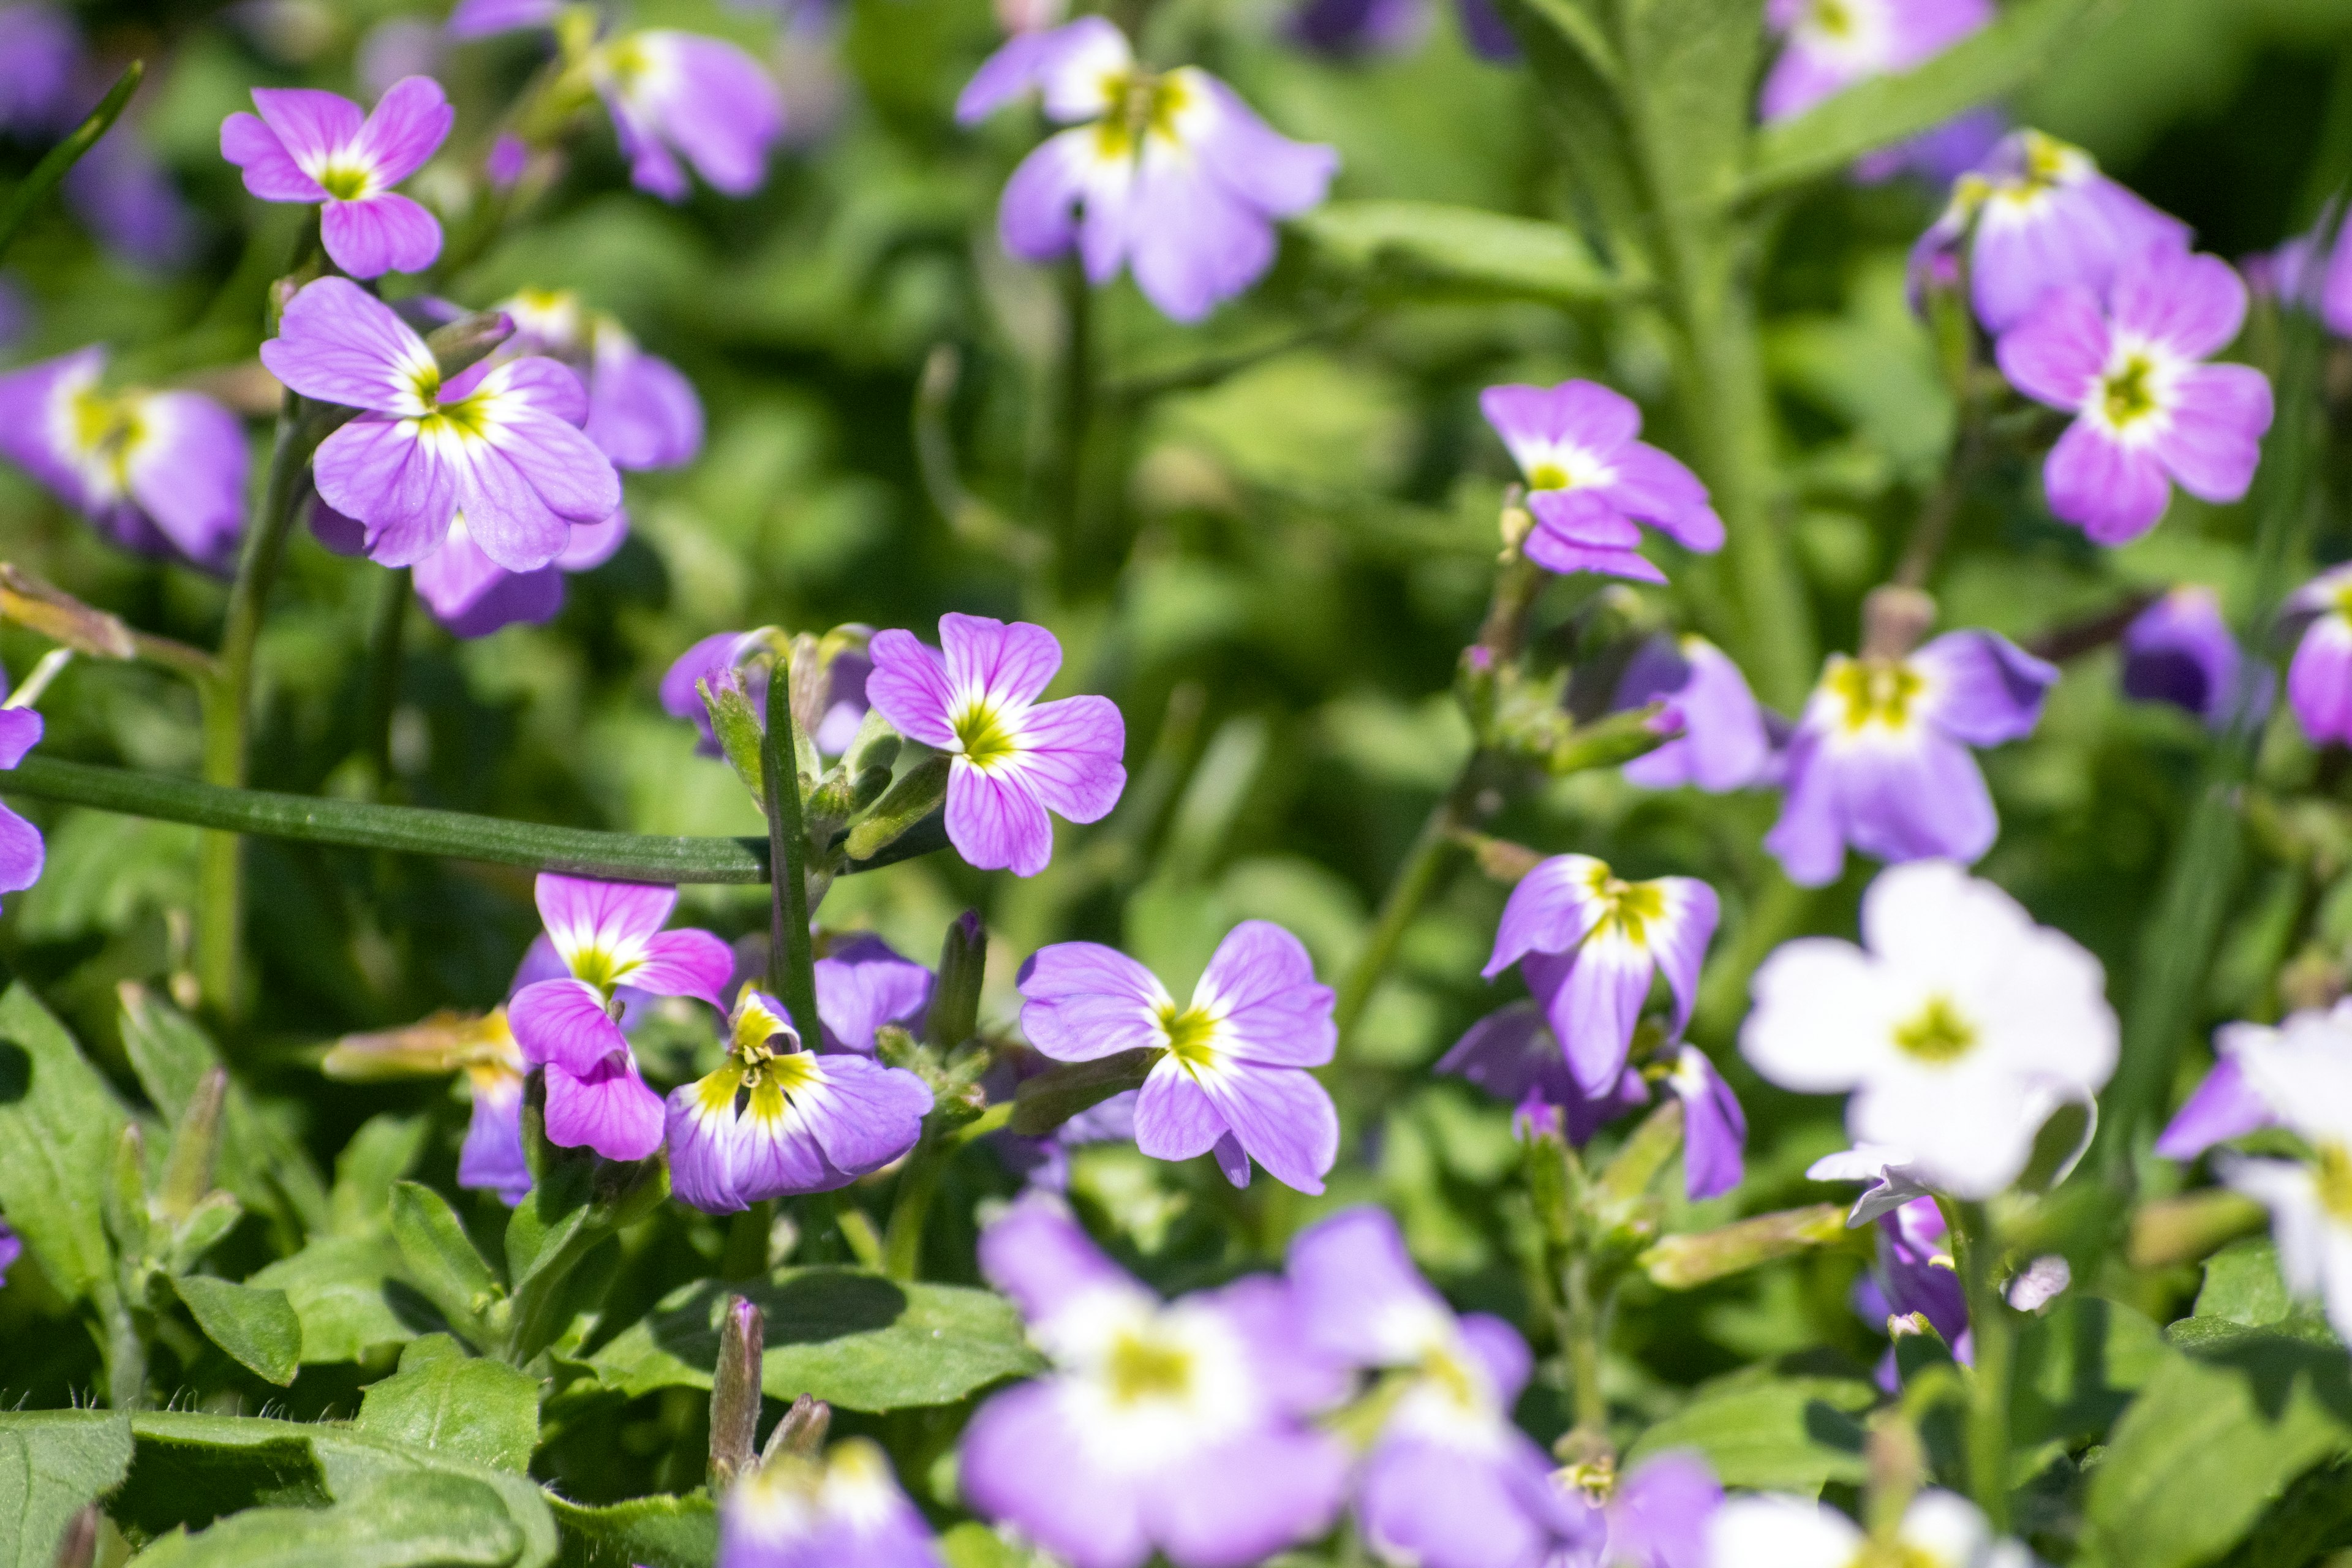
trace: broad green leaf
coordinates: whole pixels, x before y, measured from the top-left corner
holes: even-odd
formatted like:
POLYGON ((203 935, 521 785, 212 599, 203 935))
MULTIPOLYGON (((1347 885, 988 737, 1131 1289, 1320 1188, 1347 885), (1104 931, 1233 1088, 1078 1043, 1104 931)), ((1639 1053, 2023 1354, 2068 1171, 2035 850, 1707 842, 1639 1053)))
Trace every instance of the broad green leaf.
POLYGON ((359 1236, 380 1232, 389 1225, 393 1185, 406 1176, 421 1152, 431 1126, 423 1116, 400 1117, 380 1114, 362 1124, 335 1160, 335 1180, 329 1200, 330 1224, 339 1236, 359 1236))
POLYGON ((2275 1244, 2268 1236, 2241 1238, 2210 1256, 2203 1266, 2203 1282, 2195 1302, 2195 1314, 2250 1327, 2279 1323, 2294 1314, 2296 1307, 2280 1272, 2275 1244))
POLYGON ((250 1286, 206 1276, 184 1276, 173 1281, 175 1290, 205 1336, 232 1358, 268 1382, 282 1385, 291 1384, 302 1360, 301 1323, 285 1292, 276 1289, 250 1286))
POLYGON ((871 1273, 844 1268, 782 1270, 765 1282, 735 1289, 707 1281, 679 1289, 590 1359, 601 1382, 632 1396, 666 1387, 709 1388, 718 1349, 718 1319, 730 1288, 749 1297, 762 1308, 767 1327, 761 1386, 769 1396, 788 1400, 804 1392, 848 1409, 877 1411, 953 1403, 991 1384, 1043 1371, 1044 1363, 1027 1344, 1019 1317, 1009 1301, 988 1291, 961 1287, 894 1282, 871 1273))
POLYGON ((2109 1561, 2137 1568, 2185 1568, 2209 1560, 2238 1540, 2305 1469, 2352 1445, 2352 1363, 2342 1350, 2266 1329, 2245 1329, 2208 1319, 2189 1321, 2213 1324, 2194 1352, 2168 1351, 2138 1397, 2117 1422, 2101 1463, 2092 1472, 2086 1497, 2087 1523, 2109 1561))
POLYGON ((548 1500, 562 1534, 562 1563, 566 1568, 615 1568, 634 1564, 648 1568, 709 1568, 717 1549, 717 1509, 709 1497, 656 1495, 638 1498, 604 1507, 581 1506, 551 1496, 548 1500))
POLYGON ((175 1533, 158 1542, 137 1559, 142 1568, 315 1568, 326 1563, 348 1568, 504 1568, 521 1556, 525 1540, 496 1489, 479 1481, 454 1474, 426 1473, 382 1480, 350 1500, 324 1509, 276 1508, 237 1512, 193 1535, 175 1533))
POLYGON ((407 1283, 400 1253, 386 1237, 325 1236, 312 1241, 300 1251, 248 1277, 246 1284, 284 1291, 301 1326, 301 1356, 306 1364, 359 1361, 377 1347, 404 1343, 437 1324, 438 1315, 425 1297, 407 1283))
POLYGON ((2019 1331, 2011 1437, 2020 1448, 2045 1443, 2065 1445, 2103 1435, 2162 1363, 2166 1352, 2160 1332, 2150 1320, 2128 1307, 2100 1298, 2069 1292, 2042 1316, 2028 1320, 2019 1331))
POLYGON ((103 1218, 103 1198, 119 1135, 130 1113, 61 1025, 21 982, 0 996, 0 1207, 56 1289, 69 1299, 79 1299, 111 1276, 113 1265, 103 1218))
POLYGON ((0 1568, 52 1568, 61 1537, 76 1511, 121 1483, 129 1468, 132 1450, 130 1423, 122 1414, 93 1411, 32 1411, 0 1414, 0 1568))
POLYGON ((1035 1553, 1009 1541, 989 1526, 973 1521, 954 1525, 939 1538, 940 1552, 949 1568, 1033 1568, 1041 1561, 1035 1553))
POLYGON ((538 1441, 540 1390, 538 1381, 502 1363, 472 1358, 448 1335, 433 1335, 415 1341, 404 1352, 396 1373, 368 1386, 354 1429, 425 1449, 442 1451, 489 1467, 518 1471, 526 1469, 538 1441))
POLYGON ((1634 290, 1635 284, 1606 268, 1575 232, 1558 224, 1429 202, 1362 200, 1332 202, 1298 217, 1293 224, 1328 260, 1348 270, 1428 289, 1576 304, 1609 301, 1634 290))
POLYGON ((415 1182, 395 1182, 391 1190, 391 1231, 418 1288, 446 1315, 453 1325, 478 1342, 480 1317, 503 1293, 496 1278, 473 1244, 454 1210, 438 1193, 415 1182))
POLYGON ((2112 6, 2105 0, 2019 0, 2004 8, 1990 26, 1907 72, 1864 80, 1800 115, 1763 127, 1755 133, 1752 161, 1743 194, 1753 195, 1841 171, 1859 156, 1934 128, 1958 114, 2021 86, 2059 54, 2089 19, 2112 6))
POLYGON ((1860 1483, 1864 1478, 1864 1429, 1855 1416, 1876 1401, 1876 1391, 1866 1382, 1834 1377, 1787 1376, 1766 1379, 1741 1373, 1701 1388, 1688 1405, 1646 1430, 1626 1456, 1629 1465, 1672 1447, 1696 1449, 1706 1458, 1726 1486, 1814 1493, 1826 1482, 1860 1483))

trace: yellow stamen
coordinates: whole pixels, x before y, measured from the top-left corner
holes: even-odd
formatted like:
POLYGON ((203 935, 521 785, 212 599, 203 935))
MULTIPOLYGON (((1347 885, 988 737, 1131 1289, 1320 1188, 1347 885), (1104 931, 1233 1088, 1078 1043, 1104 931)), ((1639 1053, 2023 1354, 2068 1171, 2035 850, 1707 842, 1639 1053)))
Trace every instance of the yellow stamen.
POLYGON ((1900 661, 1880 659, 1838 659, 1825 675, 1823 683, 1843 704, 1843 726, 1851 733, 1876 724, 1895 731, 1908 726, 1912 704, 1925 685, 1921 678, 1900 661))
POLYGON ((1131 1333, 1122 1333, 1112 1342, 1106 1368, 1113 1399, 1120 1405, 1133 1405, 1150 1399, 1181 1399, 1188 1394, 1192 1381, 1192 1355, 1181 1348, 1154 1342, 1131 1333))
POLYGON ((1917 1015, 1895 1029, 1894 1042, 1899 1049, 1918 1060, 1936 1065, 1949 1063, 1967 1054, 1977 1043, 1976 1030, 1942 995, 1932 996, 1917 1015))

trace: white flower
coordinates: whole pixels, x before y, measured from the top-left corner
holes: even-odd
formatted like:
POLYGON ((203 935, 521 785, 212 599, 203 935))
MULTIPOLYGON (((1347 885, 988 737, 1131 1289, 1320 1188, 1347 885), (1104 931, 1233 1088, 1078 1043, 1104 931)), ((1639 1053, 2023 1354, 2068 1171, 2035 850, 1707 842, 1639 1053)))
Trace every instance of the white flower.
POLYGON ((2317 1158, 2310 1163, 2265 1159, 2228 1161, 2221 1169, 2228 1183, 2270 1207, 2283 1274, 2291 1289, 2305 1296, 2320 1295, 2337 1334, 2352 1342, 2352 1052, 2346 1049, 2346 1026, 2352 1019, 2340 1005, 2334 1013, 2299 1012, 2276 1030, 2249 1025, 2233 1026, 2233 1054, 2248 1082, 2285 1125, 2310 1143, 2317 1158))
POLYGON ((1994 1537, 1979 1510, 1952 1492, 1930 1489, 1913 1500, 1897 1528, 1892 1557, 1871 1556, 1864 1531, 1843 1515, 1815 1502, 1788 1496, 1768 1494, 1737 1498, 1724 1503, 1713 1516, 1708 1531, 1710 1562, 1727 1568, 1851 1568, 1868 1562, 1899 1561, 1908 1568, 2032 1568, 2033 1557, 2017 1542, 1994 1537))
POLYGON ((2042 1121, 2063 1100, 2089 1100, 2113 1072, 2118 1030, 2098 962, 2064 934, 2038 925, 2009 895, 1946 861, 1916 861, 1883 871, 1864 896, 1861 925, 1867 948, 1832 938, 1804 938, 1781 945, 1759 970, 1753 984, 1755 1006, 1742 1031, 1741 1051, 1765 1078, 1785 1088, 1810 1092, 1853 1090, 1846 1124, 1858 1142, 1891 1145, 1907 1154, 1906 1174, 1936 1190, 1968 1198, 1988 1197, 2006 1188, 2024 1169, 2042 1121))

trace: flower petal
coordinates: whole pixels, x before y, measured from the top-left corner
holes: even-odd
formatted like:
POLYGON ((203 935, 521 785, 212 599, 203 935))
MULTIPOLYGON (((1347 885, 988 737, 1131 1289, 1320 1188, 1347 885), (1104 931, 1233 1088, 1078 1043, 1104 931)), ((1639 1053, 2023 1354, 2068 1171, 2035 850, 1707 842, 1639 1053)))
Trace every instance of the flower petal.
POLYGON ((1187 1161, 1208 1152, 1228 1134, 1228 1125, 1217 1104, 1190 1072, 1172 1058, 1164 1058, 1151 1069, 1137 1097, 1134 1121, 1137 1148, 1149 1157, 1168 1161, 1187 1161))
POLYGON ((2095 297, 2088 289, 2074 288, 2054 291, 2025 320, 1999 337, 1995 357, 2004 377, 2021 393, 2049 405, 2071 412, 2081 409, 2093 399, 2111 353, 2111 331, 2095 297))
POLYGON ((261 120, 277 137, 287 153, 299 163, 322 159, 348 149, 364 123, 362 111, 355 103, 336 94, 318 89, 255 88, 251 95, 261 120))
POLYGON ((375 180, 383 186, 395 185, 423 166, 446 138, 454 121, 454 112, 440 84, 428 76, 417 75, 402 78, 388 88, 358 132, 352 150, 372 165, 375 180))
POLYGON ((1974 746, 1989 746, 2027 737, 2037 724, 2046 695, 2060 677, 2056 667, 2027 653, 1997 634, 1978 629, 1946 633, 1914 653, 1908 663, 1928 680, 1928 689, 1923 698, 1936 727, 1974 746))
POLYGON ((2259 371, 2237 363, 2194 366, 2183 371, 2175 390, 2169 426, 2156 439, 2155 452, 2177 484, 2201 500, 2220 503, 2240 500, 2248 491, 2260 457, 2261 439, 2273 422, 2273 402, 2270 383, 2259 371))
POLYGON ((369 558, 387 566, 414 565, 442 549, 451 531, 458 493, 457 477, 452 468, 418 438, 411 422, 362 416, 328 436, 313 460, 313 476, 320 499, 330 507, 363 523, 369 558))
POLYGON ((548 872, 538 875, 533 897, 549 936, 569 967, 576 973, 591 954, 616 963, 633 962, 643 954, 646 942, 667 923, 678 898, 675 887, 596 880, 548 872))
POLYGON ((1017 983, 1023 1000, 1021 1025, 1031 1044, 1047 1057, 1063 1061, 1089 1061, 1127 1050, 1160 1047, 1166 1043, 1158 1016, 1173 1003, 1164 986, 1147 968, 1114 949, 1093 942, 1063 942, 1043 947, 1024 964, 1017 983))
POLYGON ((1116 704, 1102 696, 1083 695, 1033 706, 1020 719, 1020 771, 1045 806, 1073 823, 1089 824, 1108 816, 1122 794, 1127 775, 1121 761, 1126 739, 1123 718, 1116 704))
POLYGON ((950 613, 940 617, 940 634, 949 687, 960 700, 982 697, 991 703, 1025 707, 1041 695, 1061 666, 1062 651, 1057 639, 1045 628, 1026 623, 1007 623, 992 618, 950 613))
POLYGON ((950 721, 958 697, 940 655, 905 630, 891 628, 877 633, 868 646, 874 667, 866 684, 866 700, 900 734, 937 750, 950 750, 959 744, 950 721))
POLYGON ((576 1077, 561 1066, 550 1065, 545 1070, 546 1098, 545 1130, 549 1142, 560 1147, 587 1147, 610 1160, 629 1161, 646 1159, 661 1147, 665 1119, 663 1102, 639 1078, 634 1061, 625 1052, 603 1058, 588 1075, 576 1077))
POLYGON ((355 278, 373 278, 388 272, 420 272, 432 265, 441 252, 442 236, 437 220, 416 202, 396 193, 383 192, 357 201, 327 201, 320 214, 322 246, 335 264, 355 278))
POLYGON ((878 1170, 912 1150, 933 1102, 933 1093, 918 1075, 852 1055, 808 1058, 811 1069, 821 1076, 822 1092, 793 1096, 828 1163, 855 1178, 878 1170))
POLYGON ((657 995, 695 997, 724 1012, 727 1006, 721 996, 735 970, 734 955, 727 943, 705 930, 685 929, 660 931, 645 940, 641 959, 625 968, 621 976, 630 987, 657 995))
POLYGON ((576 1076, 585 1076, 608 1056, 628 1054, 628 1045, 617 1023, 607 1013, 602 993, 583 981, 567 979, 539 982, 522 988, 509 1004, 509 1025, 527 1063, 562 1066, 576 1076))
POLYGON ((1498 925, 1495 944, 1482 975, 1491 980, 1528 952, 1564 953, 1575 948, 1589 933, 1603 910, 1596 888, 1611 875, 1607 865, 1588 855, 1563 855, 1543 860, 1515 885, 1498 925))
MULTIPOLYGON (((289 301, 280 318, 278 336, 260 345, 263 363, 280 382, 305 397, 396 415, 418 412, 417 386, 438 384, 438 368, 421 338, 387 306, 345 278, 324 278, 308 284, 289 301)), ((357 517, 364 514, 347 506, 338 508, 357 517)))
POLYGON ((329 196, 325 189, 296 164, 276 134, 253 114, 238 110, 223 120, 220 135, 220 152, 224 160, 241 168, 246 190, 259 199, 282 202, 322 202, 329 196))
POLYGON ((2228 346, 2239 334, 2248 309, 2247 289, 2236 271, 2218 258, 2160 248, 2147 252, 2117 272, 2109 294, 2110 311, 2117 327, 2162 345, 2184 359, 2207 359, 2228 346))
POLYGON ((950 770, 945 816, 948 837, 962 859, 979 870, 1009 868, 1021 877, 1035 876, 1050 862, 1053 846, 1052 823, 1031 782, 1018 767, 981 768, 958 756, 950 770))
MULTIPOLYGON (((1336 1161, 1339 1133, 1338 1116, 1330 1096, 1310 1072, 1299 1068, 1263 1067, 1246 1060, 1227 1060, 1201 1077, 1202 1086, 1243 1148, 1276 1180, 1310 1196, 1324 1191, 1323 1177, 1336 1161)), ((1139 1101, 1139 1146, 1143 1108, 1139 1101)))
POLYGON ((1266 1066, 1305 1068, 1328 1063, 1336 1048, 1333 990, 1316 982, 1312 959, 1302 942, 1289 931, 1267 921, 1241 921, 1221 941, 1195 988, 1192 1003, 1219 1018, 1219 1051, 1266 1066))
POLYGON ((866 933, 838 943, 814 965, 816 1003, 825 1049, 870 1057, 875 1053, 877 1030, 885 1024, 915 1025, 928 1007, 934 978, 928 968, 900 956, 879 938, 866 933))

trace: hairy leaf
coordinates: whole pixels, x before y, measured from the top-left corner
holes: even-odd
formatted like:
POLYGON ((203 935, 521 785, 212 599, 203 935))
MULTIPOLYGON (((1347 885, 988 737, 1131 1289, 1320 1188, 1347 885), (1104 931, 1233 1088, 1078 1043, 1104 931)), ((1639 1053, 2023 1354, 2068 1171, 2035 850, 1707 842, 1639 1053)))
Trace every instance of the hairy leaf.
POLYGON ((1706 1386, 1682 1410, 1648 1428, 1627 1454, 1628 1464, 1672 1448, 1693 1448, 1706 1457, 1726 1486, 1815 1493, 1827 1482, 1858 1483, 1864 1478, 1864 1431, 1856 1416, 1876 1401, 1876 1392, 1865 1382, 1834 1377, 1798 1376, 1764 1380, 1741 1373, 1706 1386))
POLYGON ((62 1026, 20 982, 0 997, 0 1207, 54 1286, 69 1299, 79 1299, 110 1276, 113 1265, 103 1218, 103 1199, 118 1137, 130 1113, 62 1026))
POLYGON ((384 1237, 330 1236, 313 1241, 299 1252, 250 1275, 247 1284, 284 1291, 301 1326, 301 1356, 305 1364, 358 1361, 378 1347, 403 1343, 439 1324, 439 1313, 408 1281, 399 1251, 384 1237))
POLYGON ((207 1276, 185 1276, 173 1280, 174 1289, 206 1337, 236 1361, 267 1381, 282 1385, 291 1384, 302 1360, 301 1323, 283 1290, 241 1284, 207 1276))
POLYGON ((548 1500, 562 1534, 562 1563, 568 1568, 708 1568, 717 1551, 717 1509, 709 1497, 656 1495, 603 1507, 582 1506, 551 1497, 548 1500))
POLYGON ((27 1411, 0 1414, 0 1568, 52 1568, 61 1537, 76 1512, 121 1482, 132 1458, 129 1419, 120 1413, 90 1411, 27 1411))
POLYGON ((346 1501, 323 1509, 285 1508, 257 1509, 229 1517, 194 1535, 174 1532, 141 1554, 142 1568, 313 1568, 329 1562, 345 1568, 504 1568, 521 1557, 525 1539, 496 1491, 484 1483, 459 1475, 428 1473, 380 1480, 346 1501))
POLYGON ((425 1449, 442 1451, 484 1465, 517 1471, 526 1470, 538 1440, 540 1388, 537 1380, 502 1363, 472 1358, 448 1335, 433 1335, 415 1341, 404 1352, 396 1373, 367 1387, 355 1429, 425 1449))

